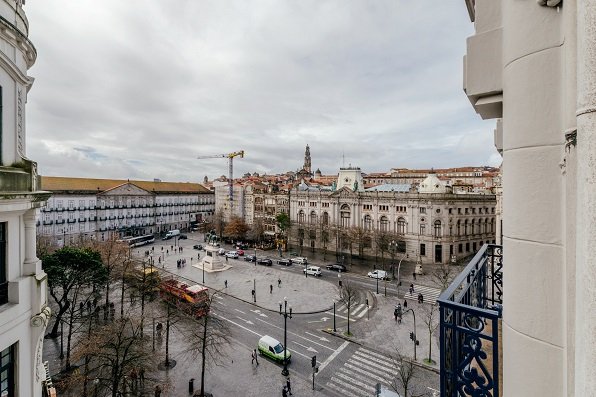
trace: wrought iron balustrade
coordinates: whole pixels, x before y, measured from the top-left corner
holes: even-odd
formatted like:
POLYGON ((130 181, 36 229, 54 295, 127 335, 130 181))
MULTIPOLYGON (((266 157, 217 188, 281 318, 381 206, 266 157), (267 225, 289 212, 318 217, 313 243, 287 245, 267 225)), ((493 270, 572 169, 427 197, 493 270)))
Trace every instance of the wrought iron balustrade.
POLYGON ((499 321, 502 315, 502 246, 485 244, 466 267, 440 296, 438 300, 440 311, 440 345, 441 359, 440 368, 441 396, 448 397, 474 396, 493 397, 500 397, 499 366, 499 357, 501 348, 499 342, 499 321))

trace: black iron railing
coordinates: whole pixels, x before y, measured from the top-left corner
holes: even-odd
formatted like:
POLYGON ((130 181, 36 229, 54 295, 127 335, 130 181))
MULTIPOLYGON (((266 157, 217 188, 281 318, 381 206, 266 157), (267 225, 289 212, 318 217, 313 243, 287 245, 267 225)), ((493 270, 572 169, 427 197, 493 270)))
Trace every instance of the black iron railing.
POLYGON ((499 323, 502 313, 502 246, 488 244, 483 246, 464 270, 440 296, 438 300, 440 310, 441 396, 446 397, 474 396, 499 397, 499 357, 501 349, 499 345, 499 323))

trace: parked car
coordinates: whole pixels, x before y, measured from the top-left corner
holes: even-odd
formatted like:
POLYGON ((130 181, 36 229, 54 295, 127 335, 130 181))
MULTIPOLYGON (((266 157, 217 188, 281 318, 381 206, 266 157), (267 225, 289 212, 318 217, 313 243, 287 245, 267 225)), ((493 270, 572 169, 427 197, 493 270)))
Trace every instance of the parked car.
POLYGON ((235 251, 229 251, 225 253, 225 255, 227 258, 238 259, 239 256, 237 252, 235 251))
POLYGON ((346 272, 347 270, 346 266, 341 264, 335 263, 337 264, 331 264, 326 266, 326 269, 329 270, 340 272, 346 272))
POLYGON ((259 258, 257 261, 258 264, 267 266, 271 266, 272 264, 272 260, 268 258, 259 258))
POLYGON ((198 250, 203 250, 203 246, 200 244, 195 244, 194 246, 193 244, 193 249, 198 250))
POLYGON ((218 255, 222 255, 222 256, 226 254, 226 250, 223 248, 221 248, 217 251, 218 255))
POLYGON ((368 272, 368 277, 378 279, 387 279, 387 272, 382 270, 375 270, 371 272, 368 272))
POLYGON ((239 256, 244 256, 245 253, 244 250, 240 249, 237 249, 236 252, 237 252, 239 256))
POLYGON ((302 271, 305 272, 307 275, 311 275, 319 277, 322 275, 321 270, 321 268, 317 266, 308 266, 302 271))
POLYGON ((304 265, 308 263, 306 257, 295 257, 290 259, 292 263, 300 264, 304 265))
POLYGON ((292 264, 291 260, 286 258, 281 258, 283 259, 280 259, 276 262, 280 265, 288 266, 292 265, 292 264))
POLYGON ((256 261, 256 257, 253 255, 246 255, 244 258, 245 261, 254 262, 256 261))
POLYGON ((238 251, 239 249, 241 250, 245 250, 249 249, 249 245, 247 244, 241 243, 236 245, 238 251))
POLYGON ((188 238, 187 235, 183 234, 180 234, 178 238, 180 239, 178 240, 186 239, 188 238))

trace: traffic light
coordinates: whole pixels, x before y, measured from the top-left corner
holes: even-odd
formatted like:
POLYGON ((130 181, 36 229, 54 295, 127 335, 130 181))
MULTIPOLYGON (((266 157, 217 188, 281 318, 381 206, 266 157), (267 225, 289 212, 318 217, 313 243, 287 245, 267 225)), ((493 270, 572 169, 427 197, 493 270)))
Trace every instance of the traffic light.
POLYGON ((314 369, 316 366, 316 355, 314 356, 312 356, 311 360, 311 364, 314 369))

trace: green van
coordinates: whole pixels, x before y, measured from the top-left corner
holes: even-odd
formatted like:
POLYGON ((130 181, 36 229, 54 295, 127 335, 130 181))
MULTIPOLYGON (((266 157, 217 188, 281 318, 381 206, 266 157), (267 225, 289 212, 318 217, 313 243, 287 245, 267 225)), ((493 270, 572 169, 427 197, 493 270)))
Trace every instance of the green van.
MULTIPOLYGON (((273 338, 267 335, 262 336, 258 343, 258 350, 260 354, 268 357, 275 361, 283 363, 284 359, 284 347, 280 342, 273 338)), ((286 358, 289 363, 290 361, 291 355, 290 351, 286 349, 286 358)))

